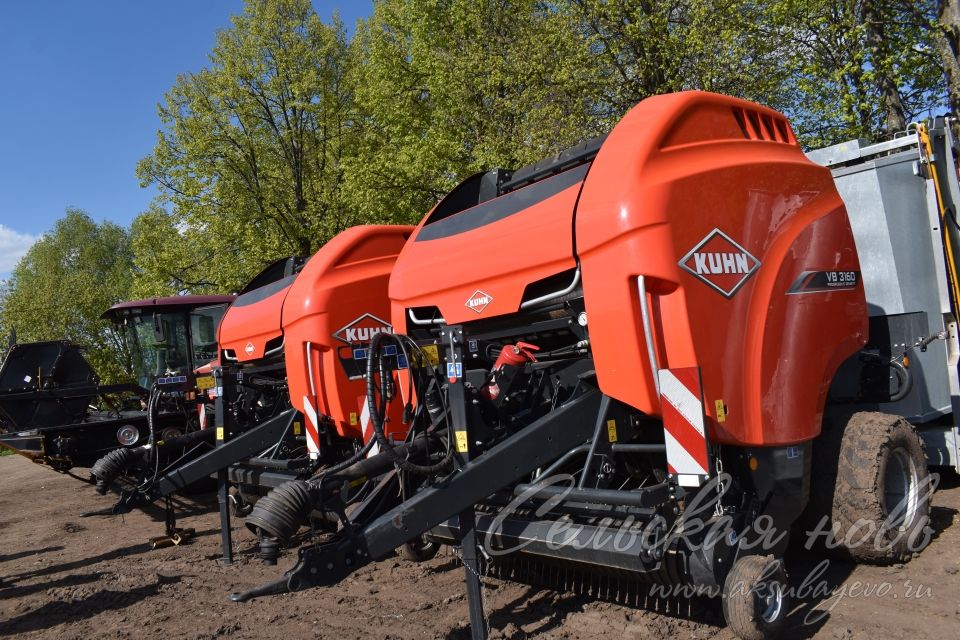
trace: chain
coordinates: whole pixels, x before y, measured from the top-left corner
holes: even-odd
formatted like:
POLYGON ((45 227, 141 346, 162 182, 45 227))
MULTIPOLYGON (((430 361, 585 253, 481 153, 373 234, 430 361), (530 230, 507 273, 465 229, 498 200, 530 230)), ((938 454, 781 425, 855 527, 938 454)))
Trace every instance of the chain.
POLYGON ((715 459, 715 467, 717 478, 717 501, 715 507, 715 517, 722 517, 724 514, 724 508, 722 505, 722 500, 725 490, 723 482, 723 465, 721 456, 720 455, 718 450, 715 459))
POLYGON ((486 604, 486 586, 484 580, 488 578, 492 565, 490 561, 490 557, 482 545, 477 545, 477 549, 483 557, 485 566, 482 575, 478 573, 463 560, 462 551, 456 547, 452 547, 453 552, 463 566, 472 574, 476 577, 480 585, 480 597, 486 631, 485 637, 489 637, 491 631, 489 616, 486 604))

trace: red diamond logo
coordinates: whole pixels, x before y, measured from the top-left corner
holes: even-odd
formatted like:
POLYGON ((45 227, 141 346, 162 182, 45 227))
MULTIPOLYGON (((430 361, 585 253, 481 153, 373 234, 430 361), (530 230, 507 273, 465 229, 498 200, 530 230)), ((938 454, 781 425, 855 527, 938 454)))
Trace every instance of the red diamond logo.
POLYGON ((376 332, 393 333, 393 328, 389 323, 369 313, 365 313, 334 333, 333 337, 348 344, 365 343, 369 342, 376 332))
POLYGON ((719 229, 715 229, 680 260, 679 266, 728 298, 733 296, 759 267, 761 263, 745 249, 719 229))
POLYGON ((466 302, 465 305, 466 306, 479 314, 493 301, 493 297, 479 289, 477 289, 466 302))

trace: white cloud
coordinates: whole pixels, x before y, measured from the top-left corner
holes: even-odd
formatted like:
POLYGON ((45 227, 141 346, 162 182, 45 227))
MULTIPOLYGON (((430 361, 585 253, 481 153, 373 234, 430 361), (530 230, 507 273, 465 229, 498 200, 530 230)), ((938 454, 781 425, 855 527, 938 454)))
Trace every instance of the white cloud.
POLYGON ((41 237, 28 234, 20 233, 1 224, 0 225, 0 277, 10 272, 33 244, 41 237))

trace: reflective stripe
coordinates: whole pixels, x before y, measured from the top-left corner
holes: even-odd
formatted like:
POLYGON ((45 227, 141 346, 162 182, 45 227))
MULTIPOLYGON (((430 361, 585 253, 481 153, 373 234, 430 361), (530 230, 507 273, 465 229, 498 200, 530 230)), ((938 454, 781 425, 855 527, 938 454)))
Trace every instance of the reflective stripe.
POLYGON ((665 430, 665 438, 668 462, 671 472, 678 474, 690 474, 705 475, 708 473, 673 436, 670 432, 665 430))
POLYGON ((660 371, 661 396, 675 408, 689 424, 693 426, 702 438, 704 435, 703 407, 700 399, 692 392, 667 368, 660 371))
POLYGON ((709 473, 709 455, 705 430, 704 410, 701 398, 701 387, 698 367, 691 367, 672 370, 664 369, 658 370, 665 444, 669 472, 677 475, 677 482, 683 486, 699 486, 709 473))
POLYGON ((319 455, 319 448, 318 423, 317 414, 308 397, 303 396, 304 413, 307 418, 305 422, 308 452, 311 459, 317 459, 319 455))

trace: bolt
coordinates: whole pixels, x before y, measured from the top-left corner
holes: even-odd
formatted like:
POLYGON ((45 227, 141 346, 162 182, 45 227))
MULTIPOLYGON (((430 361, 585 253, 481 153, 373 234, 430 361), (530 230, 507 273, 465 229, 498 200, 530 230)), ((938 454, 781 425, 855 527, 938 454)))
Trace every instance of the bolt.
POLYGON ((334 566, 333 563, 328 563, 327 565, 327 569, 329 570, 333 570, 334 566))

